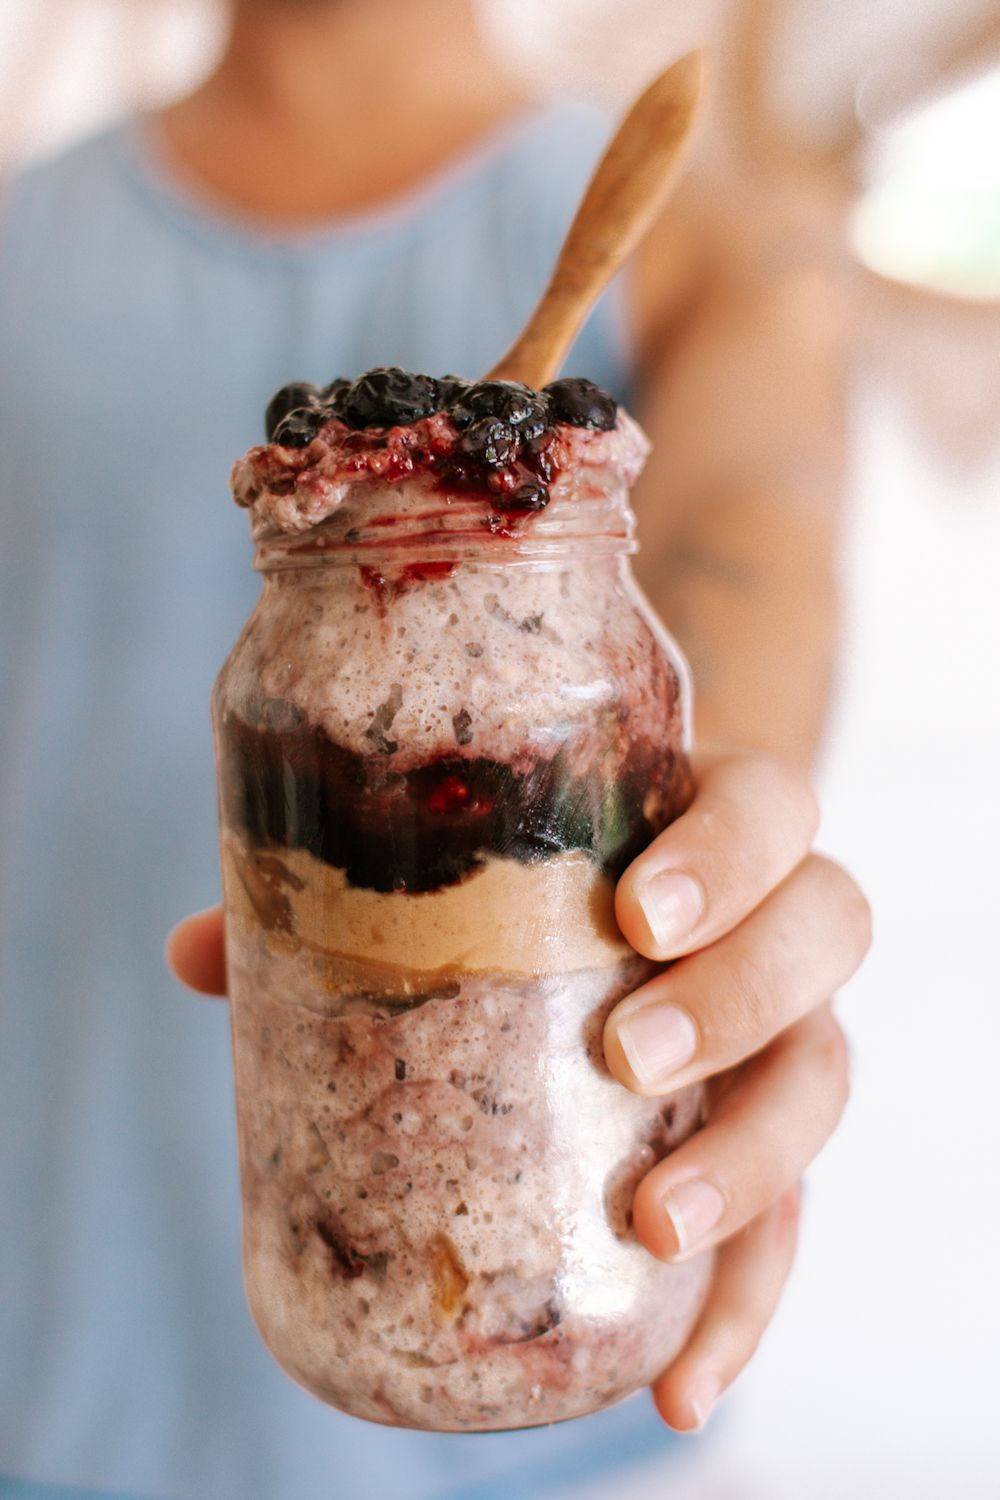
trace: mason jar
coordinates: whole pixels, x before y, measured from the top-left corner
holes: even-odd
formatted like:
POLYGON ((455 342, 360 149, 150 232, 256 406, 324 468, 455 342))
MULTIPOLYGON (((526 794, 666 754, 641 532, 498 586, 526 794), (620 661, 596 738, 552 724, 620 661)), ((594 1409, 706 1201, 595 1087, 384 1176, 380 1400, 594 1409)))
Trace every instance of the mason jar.
POLYGON ((412 1428, 481 1432, 550 1423, 598 1410, 650 1383, 681 1349, 702 1304, 712 1258, 662 1264, 636 1242, 629 1208, 637 1182, 701 1123, 700 1086, 660 1100, 635 1097, 608 1074, 601 1037, 607 1013, 655 969, 626 945, 614 921, 613 884, 629 862, 689 801, 686 673, 677 649, 644 601, 631 574, 630 468, 609 445, 598 463, 581 450, 537 512, 496 511, 481 494, 443 491, 419 466, 407 477, 368 471, 323 518, 283 529, 255 512, 262 597, 217 681, 213 702, 243 1206, 244 1270, 249 1303, 265 1344, 287 1373, 321 1400, 363 1419, 412 1428))

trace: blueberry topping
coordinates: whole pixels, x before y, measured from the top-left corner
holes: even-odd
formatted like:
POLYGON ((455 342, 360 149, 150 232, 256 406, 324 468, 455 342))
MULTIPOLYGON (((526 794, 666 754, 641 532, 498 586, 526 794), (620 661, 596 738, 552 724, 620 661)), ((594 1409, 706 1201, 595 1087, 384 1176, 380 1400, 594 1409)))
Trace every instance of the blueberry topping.
POLYGON ((537 438, 529 441, 523 446, 522 460, 538 480, 547 485, 556 478, 557 468, 552 455, 552 431, 548 430, 537 438))
POLYGON ((349 388, 352 382, 345 378, 339 377, 321 389, 319 394, 323 404, 336 408, 338 400, 342 393, 349 388))
POLYGON ((305 448, 311 443, 326 415, 322 408, 310 406, 296 408, 281 420, 274 431, 272 441, 281 446, 293 448, 305 448))
POLYGON ((455 424, 461 427, 487 417, 494 417, 517 429, 519 436, 534 437, 544 430, 550 419, 547 398, 519 383, 504 381, 485 381, 468 387, 460 401, 452 403, 449 412, 455 424))
POLYGON ((457 448, 460 454, 487 468, 504 468, 516 458, 517 442, 513 429, 504 422, 492 417, 488 417, 474 423, 466 429, 458 441, 457 448))
POLYGON ((580 378, 565 378, 551 383, 544 389, 550 400, 553 414, 557 420, 573 426, 601 430, 610 430, 615 426, 618 408, 613 398, 593 382, 580 378))
POLYGON ((550 498, 549 493, 544 484, 536 481, 527 481, 512 492, 495 498, 496 507, 500 510, 530 512, 544 509, 550 498))
POLYGON ((453 375, 446 375, 437 381, 439 408, 443 410, 448 410, 450 414, 464 399, 470 388, 469 383, 460 377, 453 375))
POLYGON ((377 367, 350 381, 341 377, 320 388, 304 382, 291 383, 277 392, 266 410, 266 429, 270 440, 281 420, 299 408, 321 407, 353 429, 407 425, 442 410, 461 431, 492 419, 512 430, 519 443, 534 451, 535 440, 544 439, 558 423, 607 431, 615 425, 618 408, 613 398, 591 381, 580 378, 559 379, 540 392, 514 381, 488 380, 471 384, 452 374, 439 379, 393 367, 377 367))
MULTIPOLYGON (((338 422, 358 433, 375 428, 380 435, 389 427, 409 427, 436 413, 442 413, 459 433, 452 448, 447 430, 403 437, 399 453, 389 453, 390 463, 404 457, 409 469, 427 467, 445 484, 492 491, 495 508, 490 524, 502 529, 509 524, 502 515, 537 512, 546 506, 560 467, 559 425, 606 431, 616 426, 618 407, 614 399, 594 383, 583 378, 560 378, 538 392, 516 381, 486 380, 472 383, 452 374, 439 379, 393 367, 376 367, 352 381, 339 377, 321 388, 304 382, 289 384, 275 394, 265 414, 268 440, 287 447, 305 449, 325 423, 338 422)), ((354 439, 341 431, 344 442, 392 449, 393 440, 384 435, 354 439)))
POLYGON ((298 408, 309 407, 320 400, 321 394, 314 385, 303 382, 295 382, 282 387, 272 398, 266 409, 265 418, 265 431, 269 442, 274 441, 275 430, 285 417, 298 408))
POLYGON ((440 409, 439 383, 431 377, 407 372, 397 367, 378 367, 361 376, 345 391, 335 398, 335 405, 342 420, 351 428, 385 427, 410 424, 440 409))
POLYGON ((552 422, 551 410, 546 402, 543 406, 541 401, 536 400, 530 412, 523 416, 516 426, 516 432, 521 440, 527 442, 536 439, 548 430, 552 422))

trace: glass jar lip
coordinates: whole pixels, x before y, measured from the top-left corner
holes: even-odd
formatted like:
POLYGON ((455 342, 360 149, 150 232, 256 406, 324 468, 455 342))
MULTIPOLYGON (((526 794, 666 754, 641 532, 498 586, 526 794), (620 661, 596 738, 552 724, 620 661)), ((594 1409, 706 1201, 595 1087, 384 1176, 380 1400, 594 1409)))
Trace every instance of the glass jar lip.
POLYGON ((478 567, 545 566, 565 565, 567 559, 630 556, 639 551, 635 538, 575 537, 554 541, 537 540, 529 543, 517 539, 497 544, 494 538, 487 542, 479 539, 465 543, 415 543, 405 551, 361 547, 348 545, 332 548, 274 546, 274 539, 257 542, 253 567, 263 575, 344 566, 383 568, 404 565, 418 558, 421 563, 474 564, 478 567))
POLYGON ((269 528, 256 531, 255 569, 265 573, 289 569, 344 565, 379 565, 392 559, 490 564, 542 563, 580 556, 602 556, 635 553, 635 520, 624 484, 612 488, 592 487, 588 493, 556 494, 545 509, 534 512, 505 511, 490 507, 488 497, 478 492, 458 494, 408 487, 407 495, 418 503, 399 507, 402 486, 384 486, 381 506, 376 492, 368 489, 364 513, 346 506, 322 522, 293 533, 269 528))

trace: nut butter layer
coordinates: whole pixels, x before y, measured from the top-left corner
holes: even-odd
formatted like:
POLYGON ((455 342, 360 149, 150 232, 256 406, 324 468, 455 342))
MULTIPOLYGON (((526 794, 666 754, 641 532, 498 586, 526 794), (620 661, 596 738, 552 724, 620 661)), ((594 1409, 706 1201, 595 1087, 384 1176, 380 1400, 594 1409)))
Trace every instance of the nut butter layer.
POLYGON ((388 893, 351 886, 344 872, 297 848, 273 852, 250 848, 236 835, 228 832, 223 841, 227 902, 231 919, 251 930, 258 923, 283 942, 297 942, 329 958, 417 975, 442 975, 452 972, 500 972, 512 975, 542 975, 616 966, 631 954, 616 926, 613 911, 613 885, 588 856, 579 852, 562 853, 536 864, 492 857, 459 884, 418 894, 388 893))

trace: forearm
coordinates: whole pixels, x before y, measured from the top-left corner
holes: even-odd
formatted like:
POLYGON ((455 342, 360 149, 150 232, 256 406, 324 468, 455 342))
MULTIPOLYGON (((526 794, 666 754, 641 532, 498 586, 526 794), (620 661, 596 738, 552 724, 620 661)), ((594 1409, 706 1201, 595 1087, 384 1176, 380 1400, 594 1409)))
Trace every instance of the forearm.
POLYGON ((641 551, 636 570, 650 598, 688 656, 694 677, 696 734, 701 741, 768 749, 807 767, 816 755, 831 691, 837 649, 839 538, 846 444, 845 416, 850 320, 844 289, 836 269, 807 262, 771 273, 758 262, 722 273, 707 287, 675 339, 650 366, 641 415, 655 446, 637 502, 641 551))
POLYGON ((681 645, 693 670, 696 743, 765 748, 806 767, 812 762, 821 738, 836 665, 838 618, 836 553, 826 520, 817 516, 799 495, 732 490, 706 500, 693 521, 677 535, 669 549, 641 557, 638 574, 654 606, 681 645))

